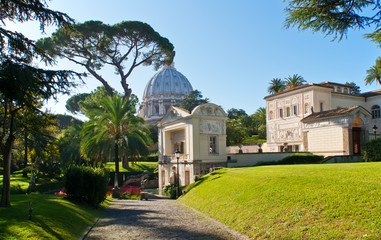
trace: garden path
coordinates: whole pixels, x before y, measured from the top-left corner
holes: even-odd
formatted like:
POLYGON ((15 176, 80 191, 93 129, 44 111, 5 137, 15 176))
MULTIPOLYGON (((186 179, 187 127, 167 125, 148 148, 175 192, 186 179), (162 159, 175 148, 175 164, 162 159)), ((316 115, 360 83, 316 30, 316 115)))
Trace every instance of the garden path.
POLYGON ((131 200, 114 200, 110 206, 105 211, 97 223, 85 237, 84 239, 156 239, 206 239, 210 240, 237 239, 250 239, 239 233, 234 231, 221 223, 202 214, 190 208, 183 204, 171 199, 150 196, 149 201, 131 200))

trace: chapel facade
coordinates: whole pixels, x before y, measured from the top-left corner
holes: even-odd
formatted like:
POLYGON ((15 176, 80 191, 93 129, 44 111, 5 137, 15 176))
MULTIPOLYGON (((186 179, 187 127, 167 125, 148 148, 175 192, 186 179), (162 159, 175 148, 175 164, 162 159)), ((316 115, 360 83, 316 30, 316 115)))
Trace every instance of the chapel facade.
POLYGON ((160 71, 155 74, 147 84, 144 91, 143 98, 138 115, 143 118, 149 124, 156 125, 162 118, 166 113, 170 107, 174 105, 178 105, 180 101, 186 97, 193 90, 192 86, 186 77, 181 73, 175 69, 174 64, 169 66, 165 65, 160 71))
POLYGON ((226 140, 226 123, 227 115, 221 107, 211 103, 207 103, 198 106, 191 112, 176 106, 171 106, 169 110, 163 118, 158 124, 159 133, 158 134, 159 139, 158 143, 159 161, 159 189, 162 190, 163 186, 174 184, 177 176, 179 176, 179 182, 180 186, 188 185, 194 182, 194 176, 206 174, 215 169, 221 167, 227 167, 226 140))
POLYGON ((361 148, 365 143, 374 138, 374 134, 380 134, 381 126, 380 108, 381 104, 381 90, 378 90, 357 95, 352 95, 348 86, 341 84, 329 82, 325 82, 318 84, 309 83, 277 93, 265 97, 266 102, 267 126, 267 152, 281 152, 288 151, 297 152, 301 151, 328 156, 345 155, 355 155, 361 153, 361 148))

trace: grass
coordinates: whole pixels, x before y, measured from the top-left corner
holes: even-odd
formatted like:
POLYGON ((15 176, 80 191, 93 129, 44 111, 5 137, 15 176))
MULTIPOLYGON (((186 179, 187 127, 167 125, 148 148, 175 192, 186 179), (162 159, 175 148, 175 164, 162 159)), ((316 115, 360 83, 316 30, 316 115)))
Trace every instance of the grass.
POLYGON ((178 200, 182 202, 255 239, 380 239, 381 232, 381 163, 357 163, 353 164, 292 165, 252 167, 248 168, 222 169, 211 173, 195 184, 193 189, 178 200))
MULTIPOLYGON (((26 178, 22 176, 22 170, 18 170, 20 171, 16 171, 11 174, 11 193, 17 194, 22 193, 26 193, 29 186, 30 178, 30 173, 28 173, 28 177, 26 178)), ((40 178, 36 184, 37 190, 37 191, 42 192, 55 189, 62 188, 63 186, 63 182, 56 179, 40 178)), ((0 175, 0 190, 2 189, 3 175, 0 175)))
MULTIPOLYGON (((83 234, 87 227, 91 225, 100 214, 102 209, 95 209, 87 205, 73 203, 63 198, 63 196, 33 194, 29 195, 19 194, 11 195, 11 202, 12 206, 7 208, 0 208, 0 239, 78 239, 83 234), (29 202, 33 202, 32 220, 28 220, 29 214, 29 202)), ((105 207, 109 204, 106 200, 101 207, 105 207)))
MULTIPOLYGON (((130 163, 130 169, 126 169, 122 167, 122 163, 120 162, 119 166, 120 172, 142 172, 146 170, 150 172, 153 172, 157 167, 158 169, 158 163, 156 162, 142 162, 130 163)), ((108 162, 103 166, 111 172, 115 171, 115 163, 113 162, 108 162)))

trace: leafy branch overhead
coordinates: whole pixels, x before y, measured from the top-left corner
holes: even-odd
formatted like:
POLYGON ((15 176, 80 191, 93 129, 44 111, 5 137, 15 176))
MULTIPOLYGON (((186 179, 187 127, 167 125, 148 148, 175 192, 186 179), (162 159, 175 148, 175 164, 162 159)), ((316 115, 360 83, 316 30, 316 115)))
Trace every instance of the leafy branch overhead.
POLYGON ((136 21, 126 21, 113 25, 108 25, 98 21, 86 21, 88 22, 76 24, 71 27, 61 27, 49 38, 40 39, 37 43, 38 46, 45 50, 53 57, 59 57, 68 59, 82 66, 93 76, 102 83, 109 95, 113 95, 113 91, 109 83, 110 80, 104 78, 99 72, 104 66, 111 66, 115 68, 115 72, 120 78, 120 82, 124 91, 125 97, 129 98, 132 92, 126 80, 137 66, 144 65, 148 66, 152 65, 157 69, 164 64, 171 64, 175 54, 173 45, 165 38, 161 36, 148 24, 136 21))

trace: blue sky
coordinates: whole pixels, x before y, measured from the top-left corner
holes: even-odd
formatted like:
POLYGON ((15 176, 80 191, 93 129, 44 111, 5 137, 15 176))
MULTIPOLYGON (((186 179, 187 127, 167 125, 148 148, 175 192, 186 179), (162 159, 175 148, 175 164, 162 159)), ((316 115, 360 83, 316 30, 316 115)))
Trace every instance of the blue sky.
MULTIPOLYGON (((286 5, 282 0, 239 0, 235 1, 197 0, 190 1, 178 0, 137 0, 133 1, 125 0, 104 1, 96 0, 54 0, 49 2, 49 7, 66 13, 77 21, 98 20, 108 24, 112 24, 128 20, 134 20, 148 23, 159 33, 170 40, 176 50, 175 67, 188 78, 194 88, 199 90, 214 103, 220 105, 226 110, 233 108, 244 109, 248 114, 252 114, 260 107, 265 107, 264 97, 268 95, 267 88, 272 78, 283 78, 295 74, 302 75, 307 82, 319 83, 325 81, 342 83, 353 81, 361 87, 362 92, 380 89, 376 84, 364 86, 366 72, 380 54, 380 49, 362 36, 368 31, 350 31, 347 38, 340 42, 332 41, 332 37, 326 37, 321 33, 301 32, 296 29, 284 29, 285 16, 284 9, 286 5)), ((146 84, 155 73, 153 67, 140 66, 128 80, 133 92, 142 102, 142 95, 146 84)), ((8 28, 20 31, 32 39, 49 36, 56 28, 49 28, 46 35, 41 34, 37 24, 17 24, 7 23, 8 28)), ((49 101, 48 108, 54 113, 64 113, 67 96, 61 96, 58 102, 49 101)), ((89 76, 86 80, 86 85, 74 90, 73 94, 83 92, 89 92, 101 84, 89 76)), ((112 86, 121 91, 118 78, 110 68, 101 73, 108 78, 112 86)), ((57 69, 72 69, 83 73, 83 68, 59 59, 57 69)))

